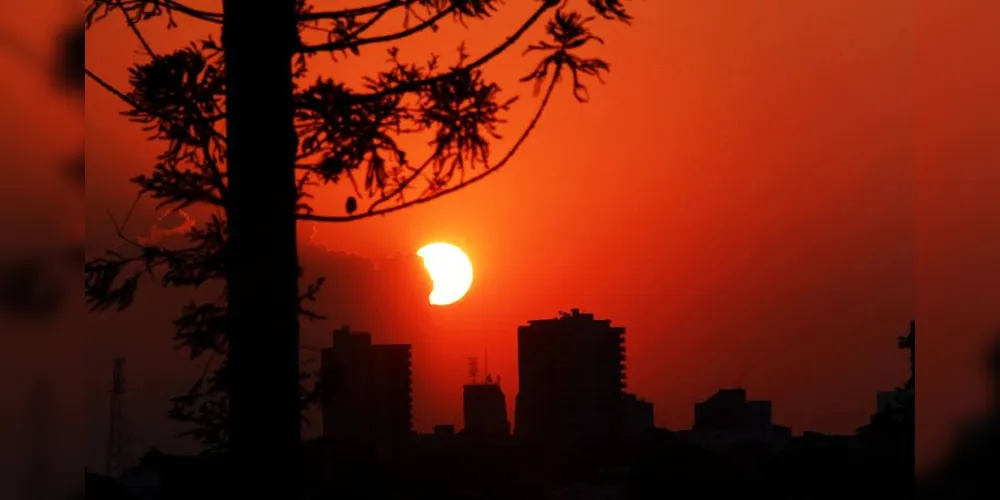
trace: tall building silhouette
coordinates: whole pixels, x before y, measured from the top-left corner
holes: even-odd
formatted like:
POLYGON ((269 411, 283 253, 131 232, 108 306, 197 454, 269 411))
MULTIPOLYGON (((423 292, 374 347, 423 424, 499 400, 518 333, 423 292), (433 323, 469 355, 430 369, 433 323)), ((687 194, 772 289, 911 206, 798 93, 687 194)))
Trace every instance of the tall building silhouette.
POLYGON ((516 399, 515 436, 524 443, 561 448, 577 448, 617 437, 622 431, 622 399, 625 387, 625 328, 612 326, 610 320, 596 320, 593 315, 574 309, 569 313, 562 313, 555 319, 534 320, 518 329, 519 392, 516 399))
POLYGON ((510 435, 510 425, 507 414, 505 396, 497 380, 487 373, 485 383, 470 383, 463 387, 463 414, 465 424, 463 434, 470 442, 488 444, 500 442, 510 435))
POLYGON ((345 327, 333 333, 333 347, 321 350, 321 365, 323 388, 323 435, 333 446, 356 457, 383 462, 393 461, 409 450, 412 431, 412 398, 411 349, 409 344, 373 345, 368 332, 353 332, 345 327))

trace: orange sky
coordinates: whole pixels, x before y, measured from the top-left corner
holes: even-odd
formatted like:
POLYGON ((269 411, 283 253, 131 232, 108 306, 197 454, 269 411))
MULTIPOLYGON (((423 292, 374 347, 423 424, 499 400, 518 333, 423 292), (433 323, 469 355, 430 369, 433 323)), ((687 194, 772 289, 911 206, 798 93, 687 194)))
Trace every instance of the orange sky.
MULTIPOLYGON (((518 324, 577 306, 627 327, 629 389, 656 403, 657 423, 676 429, 690 424, 693 403, 721 386, 744 385, 753 397, 775 400, 775 420, 795 428, 847 433, 865 421, 875 404, 875 392, 904 381, 907 357, 895 350, 895 339, 916 314, 929 354, 920 356, 931 403, 921 402, 921 449, 938 449, 945 432, 933 432, 970 408, 975 390, 951 390, 948 384, 975 380, 973 355, 998 321, 995 315, 999 204, 985 196, 998 180, 996 136, 1000 108, 986 98, 1000 75, 988 65, 983 43, 961 44, 949 34, 994 36, 988 16, 918 12, 911 1, 659 1, 633 2, 634 27, 601 23, 595 30, 608 42, 598 53, 613 64, 607 86, 591 86, 592 102, 579 106, 564 87, 517 158, 493 179, 433 203, 374 220, 316 227, 311 244, 372 259, 412 252, 427 241, 448 240, 465 248, 477 269, 470 296, 454 306, 434 310, 411 332, 372 332, 377 336, 414 342, 417 425, 423 431, 435 423, 460 422, 460 385, 465 379, 466 358, 489 351, 490 370, 501 374, 510 404, 516 392, 515 330, 518 324), (974 69, 976 76, 957 80, 948 67, 974 69)), ((136 421, 161 418, 164 398, 185 388, 192 367, 170 349, 168 318, 176 312, 177 295, 158 293, 135 311, 88 318, 92 430, 105 426, 104 392, 112 355, 124 353, 130 360, 136 421)), ((162 145, 143 141, 143 132, 117 115, 121 103, 88 82, 86 104, 88 246, 94 250, 113 243, 105 209, 123 213, 135 195, 126 178, 148 169, 162 145)), ((88 35, 88 67, 120 86, 140 48, 123 24, 107 21, 88 35)), ((531 6, 509 1, 508 13, 469 34, 453 28, 404 46, 404 55, 444 54, 463 36, 474 54, 498 40, 531 6)), ((532 111, 531 87, 515 81, 533 65, 517 52, 498 59, 488 72, 509 92, 523 95, 505 135, 513 137, 532 111)), ((192 20, 173 31, 145 28, 152 45, 162 50, 188 41, 198 26, 192 20)), ((342 64, 320 63, 323 73, 349 78, 381 63, 378 53, 342 64)), ((170 433, 143 421, 134 440, 166 441, 170 433)), ((334 324, 308 326, 304 341, 321 345, 334 324)), ((337 211, 344 205, 340 192, 332 189, 316 208, 337 211)), ((392 303, 402 319, 425 306, 392 303)), ((307 241, 314 227, 304 223, 300 232, 307 241)), ((148 208, 140 221, 156 218, 148 208)))

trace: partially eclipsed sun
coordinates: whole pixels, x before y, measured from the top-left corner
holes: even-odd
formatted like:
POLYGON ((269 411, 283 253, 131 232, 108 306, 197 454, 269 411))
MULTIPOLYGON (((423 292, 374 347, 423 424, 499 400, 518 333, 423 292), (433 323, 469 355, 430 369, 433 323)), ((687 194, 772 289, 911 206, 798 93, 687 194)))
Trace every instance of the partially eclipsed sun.
POLYGON ((471 286, 473 279, 473 271, 471 262, 464 252, 456 246, 446 243, 439 242, 426 245, 417 251, 417 255, 421 257, 433 283, 433 289, 429 296, 430 305, 442 306, 452 304, 463 298, 471 286))

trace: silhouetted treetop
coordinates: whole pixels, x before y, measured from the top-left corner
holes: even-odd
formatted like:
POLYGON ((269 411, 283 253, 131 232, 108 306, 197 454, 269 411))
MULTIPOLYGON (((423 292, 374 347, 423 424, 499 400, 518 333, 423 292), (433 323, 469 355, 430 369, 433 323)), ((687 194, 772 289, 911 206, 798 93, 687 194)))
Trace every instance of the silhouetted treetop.
MULTIPOLYGON (((265 166, 276 171, 294 168, 297 200, 291 219, 336 222, 385 214, 435 199, 483 179, 507 164, 538 123, 558 83, 568 77, 575 99, 586 102, 588 77, 601 82, 609 63, 580 53, 591 44, 604 42, 590 30, 596 21, 631 22, 623 0, 536 0, 532 2, 503 2, 499 0, 373 0, 330 11, 335 2, 296 0, 294 16, 283 26, 275 24, 275 46, 293 63, 292 85, 290 99, 296 138, 294 164, 265 166), (405 42, 418 33, 435 33, 444 21, 468 28, 491 19, 500 11, 522 12, 523 19, 511 32, 483 52, 471 55, 461 43, 452 57, 412 53, 405 42), (539 58, 536 66, 519 81, 533 83, 538 108, 500 155, 494 150, 508 116, 518 99, 484 74, 484 66, 523 41, 526 55, 539 58), (349 75, 320 75, 309 62, 322 54, 336 62, 359 55, 363 50, 388 54, 381 68, 353 81, 349 75), (330 184, 345 185, 344 213, 317 214, 312 206, 317 187, 330 184), (535 26, 544 28, 533 44, 525 40, 535 26), (403 148, 422 138, 428 146, 417 150, 403 148)), ((149 172, 131 178, 143 195, 157 201, 159 209, 182 210, 192 206, 207 207, 214 213, 186 233, 184 247, 137 241, 126 234, 125 222, 113 221, 126 250, 110 252, 86 263, 85 295, 93 310, 124 309, 132 303, 140 278, 147 275, 167 287, 197 287, 216 282, 224 290, 216 300, 188 304, 175 322, 175 340, 196 359, 206 353, 226 354, 229 331, 226 270, 232 209, 228 171, 227 91, 226 45, 219 34, 192 41, 181 49, 159 53, 142 34, 149 27, 173 27, 186 18, 215 29, 232 25, 234 18, 173 0, 87 0, 85 28, 112 18, 127 24, 145 53, 128 71, 128 89, 120 90, 86 67, 85 75, 126 104, 123 114, 165 145, 149 172)), ((214 446, 225 434, 206 423, 218 416, 218 405, 204 408, 204 415, 193 410, 195 404, 223 391, 225 376, 199 382, 173 415, 196 423, 203 431, 199 436, 214 446)), ((320 317, 303 306, 316 298, 321 280, 299 292, 300 314, 308 318, 320 317)))
MULTIPOLYGON (((504 97, 500 85, 485 78, 480 68, 520 40, 549 10, 553 12, 545 28, 546 38, 528 46, 525 53, 542 53, 542 60, 522 81, 534 81, 536 94, 560 80, 566 72, 571 76, 573 93, 581 102, 588 99, 585 77, 600 78, 610 67, 605 61, 574 54, 590 42, 604 43, 588 27, 594 17, 563 9, 575 2, 541 1, 514 33, 477 58, 459 47, 455 61, 449 65, 433 54, 420 63, 402 59, 400 47, 388 45, 425 29, 434 30, 447 16, 464 25, 493 16, 503 4, 495 0, 399 0, 382 2, 368 7, 321 13, 305 2, 300 2, 300 41, 316 31, 325 33, 326 42, 315 45, 300 42, 297 61, 296 116, 299 135, 300 215, 302 219, 328 221, 352 220, 427 201, 475 181, 508 162, 510 154, 491 164, 490 141, 502 138, 498 129, 517 97, 504 97), (386 45, 389 67, 364 78, 360 88, 323 76, 305 81, 309 58, 320 52, 358 54, 363 46, 386 45), (356 199, 347 202, 347 215, 318 215, 310 208, 310 186, 348 181, 356 199), (415 134, 430 136, 430 149, 423 158, 414 159, 398 146, 402 137, 415 134), (364 37, 394 11, 403 14, 405 27, 395 34, 364 37), (357 213, 358 199, 370 199, 367 212, 357 213)), ((130 91, 120 93, 132 108, 124 113, 147 128, 153 137, 169 143, 152 175, 132 179, 146 192, 165 203, 181 207, 202 201, 220 206, 224 201, 225 179, 224 171, 225 139, 221 130, 224 113, 225 71, 221 45, 211 37, 169 54, 154 54, 146 43, 151 59, 130 69, 130 91)), ((135 30, 149 20, 166 16, 168 26, 175 25, 177 12, 208 22, 219 22, 223 15, 193 9, 179 2, 164 0, 125 1, 92 0, 86 16, 88 26, 120 9, 135 30)), ((619 0, 587 0, 586 5, 600 18, 624 21, 631 19, 619 0)), ((537 122, 541 109, 522 134, 526 136, 537 122)), ((546 92, 540 108, 547 104, 550 92, 546 92)), ((513 142, 512 154, 524 139, 513 142)))

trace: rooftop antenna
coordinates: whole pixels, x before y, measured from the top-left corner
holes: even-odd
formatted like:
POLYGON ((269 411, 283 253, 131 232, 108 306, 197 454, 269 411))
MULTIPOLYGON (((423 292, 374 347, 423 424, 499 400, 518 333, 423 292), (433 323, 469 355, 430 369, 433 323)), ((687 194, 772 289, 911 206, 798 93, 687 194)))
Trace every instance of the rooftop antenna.
POLYGON ((485 369, 486 374, 485 376, 484 383, 488 385, 496 385, 496 380, 493 375, 489 372, 488 367, 488 352, 484 351, 485 369))
POLYGON ((125 408, 125 387, 124 368, 125 358, 119 357, 114 359, 113 369, 109 428, 106 457, 106 474, 112 477, 117 477, 121 475, 127 458, 126 453, 125 408))
POLYGON ((468 361, 469 369, 468 371, 473 385, 477 384, 478 370, 478 359, 474 357, 470 357, 468 361))

